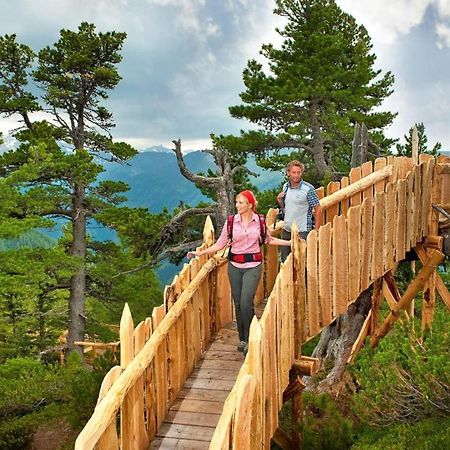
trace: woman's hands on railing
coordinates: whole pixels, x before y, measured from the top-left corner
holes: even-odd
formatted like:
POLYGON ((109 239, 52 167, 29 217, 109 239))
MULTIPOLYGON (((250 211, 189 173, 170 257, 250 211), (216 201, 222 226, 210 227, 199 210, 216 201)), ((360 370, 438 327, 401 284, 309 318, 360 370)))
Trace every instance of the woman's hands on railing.
POLYGON ((187 258, 190 259, 194 258, 195 257, 201 256, 200 251, 189 251, 186 255, 187 258))

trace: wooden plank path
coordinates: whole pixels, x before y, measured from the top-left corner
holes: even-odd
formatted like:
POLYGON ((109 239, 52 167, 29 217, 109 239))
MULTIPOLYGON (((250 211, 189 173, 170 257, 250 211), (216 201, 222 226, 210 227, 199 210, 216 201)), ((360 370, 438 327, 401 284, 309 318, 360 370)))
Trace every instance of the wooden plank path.
MULTIPOLYGON (((180 392, 177 396, 151 444, 149 449, 170 449, 197 450, 208 449, 215 429, 223 409, 224 402, 234 385, 239 371, 244 361, 242 353, 237 351, 238 335, 235 322, 230 322, 227 326, 221 329, 211 341, 195 366, 193 371, 180 392)), ((263 312, 265 303, 261 303, 255 307, 255 313, 259 319, 263 312)))

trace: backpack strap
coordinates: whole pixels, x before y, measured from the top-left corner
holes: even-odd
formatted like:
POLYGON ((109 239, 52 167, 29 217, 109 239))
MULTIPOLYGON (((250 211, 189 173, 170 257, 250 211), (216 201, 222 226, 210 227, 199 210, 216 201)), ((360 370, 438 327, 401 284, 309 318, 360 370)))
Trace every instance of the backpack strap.
POLYGON ((227 219, 227 229, 228 237, 229 241, 232 241, 233 235, 234 216, 235 215, 229 215, 227 219))
MULTIPOLYGON (((286 182, 283 186, 282 193, 283 191, 286 196, 286 194, 290 187, 289 182, 286 182)), ((283 203, 279 206, 282 208, 286 207, 285 206, 285 197, 282 197, 281 202, 283 203)))
POLYGON ((267 236, 267 226, 265 220, 265 216, 262 214, 258 214, 259 218, 260 228, 260 243, 261 245, 264 244, 267 236))

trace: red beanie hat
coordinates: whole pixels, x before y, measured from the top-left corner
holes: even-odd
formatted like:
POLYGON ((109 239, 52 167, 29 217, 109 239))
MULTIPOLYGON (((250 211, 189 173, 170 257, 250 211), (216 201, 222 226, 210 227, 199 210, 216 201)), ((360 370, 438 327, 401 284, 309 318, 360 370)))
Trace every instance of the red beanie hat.
POLYGON ((253 210, 257 209, 256 208, 256 199, 252 191, 248 190, 244 190, 237 195, 240 196, 244 196, 253 207, 253 210))

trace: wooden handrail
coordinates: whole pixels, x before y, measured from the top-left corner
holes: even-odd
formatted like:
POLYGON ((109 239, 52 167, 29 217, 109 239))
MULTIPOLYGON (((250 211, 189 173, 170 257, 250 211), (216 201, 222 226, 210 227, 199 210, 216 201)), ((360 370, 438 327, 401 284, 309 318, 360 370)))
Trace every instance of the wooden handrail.
POLYGON ((75 444, 75 450, 81 450, 93 448, 106 429, 121 405, 125 396, 133 384, 138 380, 155 356, 158 347, 166 337, 170 329, 176 322, 196 291, 199 285, 218 264, 219 258, 211 258, 205 263, 189 285, 166 315, 139 353, 133 359, 96 407, 90 419, 78 437, 75 444))
MULTIPOLYGON (((448 194, 433 191, 434 174, 447 175, 436 170, 434 158, 419 158, 419 165, 413 165, 409 159, 391 157, 375 164, 378 170, 364 177, 368 171, 360 168, 358 173, 340 184, 341 189, 319 200, 329 222, 317 234, 314 230, 306 241, 294 238, 293 250, 276 277, 275 261, 278 261, 276 249, 270 245, 265 255, 270 259, 270 295, 263 316, 252 322, 248 355, 225 405, 209 448, 255 448, 262 444, 267 445, 277 428, 277 413, 281 407, 284 389, 289 383, 288 373, 295 359, 301 360, 301 354, 297 354, 301 344, 320 332, 355 300, 358 294, 401 261, 406 252, 431 233, 428 223, 433 198, 438 203, 449 203, 448 194), (327 259, 333 262, 333 277, 322 277, 327 259), (344 292, 338 302, 330 296, 330 287, 337 292, 344 292), (349 281, 358 274, 366 274, 357 285, 349 281), (309 295, 306 285, 317 287, 315 295, 309 295)), ((93 415, 77 439, 75 449, 92 449, 113 421, 129 390, 153 361, 161 345, 185 310, 208 274, 219 267, 224 261, 217 256, 207 261, 191 281, 189 275, 180 286, 166 315, 157 325, 150 338, 98 403, 93 415)), ((417 287, 423 283, 438 261, 437 253, 429 260, 419 250, 419 256, 430 264, 418 276, 419 281, 391 306, 392 313, 374 335, 379 339, 397 317, 397 307, 403 307, 412 298, 417 287)), ((275 217, 274 209, 266 220, 272 225, 275 217)), ((207 233, 204 240, 212 244, 212 236, 207 233)), ((364 327, 369 330, 369 319, 364 327)), ((126 440, 129 433, 121 434, 126 440)), ((141 443, 141 448, 149 447, 141 443)))
POLYGON ((369 187, 375 185, 375 184, 388 178, 393 174, 393 166, 389 165, 381 169, 339 190, 334 193, 327 196, 320 200, 320 205, 322 209, 326 209, 350 197, 355 194, 363 191, 369 187))

